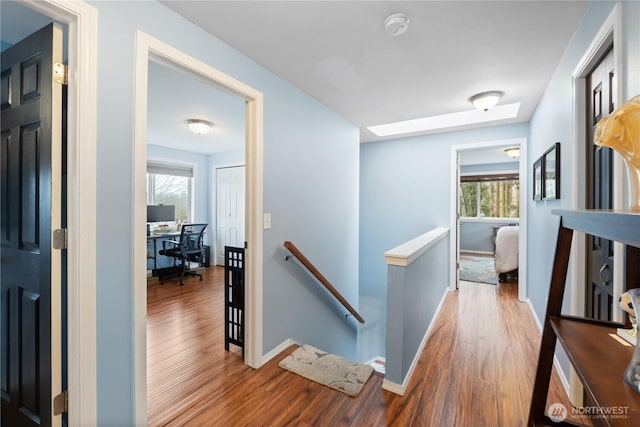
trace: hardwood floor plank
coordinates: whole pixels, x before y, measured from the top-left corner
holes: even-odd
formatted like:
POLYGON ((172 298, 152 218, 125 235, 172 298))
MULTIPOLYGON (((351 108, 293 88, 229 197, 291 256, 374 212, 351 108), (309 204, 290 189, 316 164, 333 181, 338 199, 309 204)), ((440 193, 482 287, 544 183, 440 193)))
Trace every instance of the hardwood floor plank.
MULTIPOLYGON (((240 349, 233 346, 230 352, 224 351, 223 308, 223 268, 212 267, 206 270, 202 283, 195 278, 186 279, 183 287, 176 282, 148 284, 147 350, 148 354, 148 422, 150 426, 226 426, 230 425, 263 426, 482 426, 486 425, 510 427, 526 424, 540 339, 540 335, 527 305, 517 300, 517 283, 462 285, 459 291, 446 295, 440 315, 435 323, 404 396, 399 396, 382 389, 383 376, 374 374, 360 394, 355 398, 307 380, 278 367, 279 361, 298 347, 293 345, 256 371, 242 364, 240 349)), ((570 407, 558 377, 554 370, 548 402, 561 402, 570 407)))

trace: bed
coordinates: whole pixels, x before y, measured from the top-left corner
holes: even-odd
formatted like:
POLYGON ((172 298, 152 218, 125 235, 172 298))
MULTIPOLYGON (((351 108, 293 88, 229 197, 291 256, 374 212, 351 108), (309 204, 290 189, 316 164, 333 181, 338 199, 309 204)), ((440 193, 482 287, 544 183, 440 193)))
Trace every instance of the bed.
POLYGON ((497 274, 511 272, 518 269, 519 247, 519 226, 505 226, 498 229, 495 240, 495 268, 497 274))

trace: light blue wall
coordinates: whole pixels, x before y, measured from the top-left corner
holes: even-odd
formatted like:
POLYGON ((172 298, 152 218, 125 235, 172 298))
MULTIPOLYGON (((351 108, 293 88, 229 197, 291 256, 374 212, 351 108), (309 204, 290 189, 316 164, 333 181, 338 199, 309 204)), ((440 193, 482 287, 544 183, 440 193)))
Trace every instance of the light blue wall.
POLYGON ((386 350, 385 379, 399 385, 403 384, 409 369, 419 349, 428 327, 432 321, 439 303, 443 297, 449 284, 449 269, 442 266, 449 266, 449 241, 447 233, 434 246, 406 267, 388 265, 388 276, 387 311, 388 312, 386 350))
POLYGON ((359 133, 356 127, 223 43, 158 3, 145 1, 113 2, 90 2, 98 11, 98 22, 97 201, 97 368, 98 420, 100 425, 133 425, 134 416, 133 289, 133 244, 131 240, 133 206, 134 64, 136 31, 140 30, 250 85, 264 94, 264 211, 272 213, 273 229, 264 231, 264 353, 290 337, 347 357, 355 354, 354 326, 335 314, 332 306, 317 295, 310 282, 302 280, 296 266, 283 260, 282 242, 289 239, 298 244, 354 306, 358 307, 358 153, 359 133))
MULTIPOLYGON (((360 290, 362 301, 368 303, 362 307, 366 319, 367 313, 373 312, 380 325, 386 325, 386 312, 380 313, 380 307, 386 307, 387 275, 384 252, 437 226, 449 227, 450 181, 450 146, 526 137, 528 132, 528 124, 516 124, 504 126, 390 140, 362 144, 360 154, 360 290)), ((359 359, 366 360, 385 353, 384 339, 380 340, 386 333, 383 327, 377 327, 359 337, 359 359)))
POLYGON ((212 154, 209 156, 211 168, 212 167, 223 165, 227 165, 231 164, 236 165, 245 164, 245 150, 241 150, 237 151, 233 151, 212 154))
MULTIPOLYGON (((558 208, 573 208, 571 200, 575 186, 572 154, 574 149, 573 108, 573 85, 571 75, 614 6, 614 2, 594 2, 590 6, 550 81, 530 123, 528 171, 531 175, 533 161, 541 155, 556 141, 561 141, 561 199, 552 201, 528 202, 528 229, 527 272, 528 296, 539 319, 543 319, 545 312, 559 220, 556 216, 551 215, 550 210, 558 208)), ((624 100, 628 100, 640 92, 640 2, 622 2, 623 30, 622 50, 624 54, 623 78, 618 80, 618 84, 623 84, 624 100)), ((568 375, 569 362, 560 350, 559 355, 564 372, 568 375)), ((567 286, 565 301, 565 310, 571 297, 570 290, 567 286)), ((528 188, 528 200, 532 199, 532 189, 528 188)))
POLYGON ((461 165, 461 175, 472 174, 484 172, 513 172, 518 173, 519 169, 519 162, 510 162, 506 163, 493 163, 489 164, 467 165, 461 165))
POLYGON ((495 252, 494 233, 494 227, 520 223, 518 219, 511 219, 492 221, 487 220, 477 221, 465 221, 463 218, 460 222, 460 251, 495 252))

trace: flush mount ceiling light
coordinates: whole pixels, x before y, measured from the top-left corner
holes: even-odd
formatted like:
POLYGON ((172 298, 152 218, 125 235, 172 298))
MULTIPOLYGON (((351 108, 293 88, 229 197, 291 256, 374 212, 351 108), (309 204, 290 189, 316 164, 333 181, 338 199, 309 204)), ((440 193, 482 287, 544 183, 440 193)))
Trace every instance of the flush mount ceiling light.
POLYGON ((184 122, 189 126, 189 128, 192 132, 199 135, 203 135, 208 133, 214 124, 206 120, 198 119, 189 119, 184 122))
POLYGON ((385 19, 384 25, 386 33, 391 36, 397 36, 402 34, 407 31, 409 22, 409 18, 405 14, 401 13, 396 13, 389 16, 385 19))
POLYGON ((518 158, 520 155, 520 148, 518 147, 511 147, 504 150, 507 155, 512 158, 518 158))
POLYGON ((491 91, 487 92, 483 92, 473 96, 469 99, 472 104, 479 110, 484 111, 488 110, 496 105, 503 94, 503 92, 497 91, 491 91))

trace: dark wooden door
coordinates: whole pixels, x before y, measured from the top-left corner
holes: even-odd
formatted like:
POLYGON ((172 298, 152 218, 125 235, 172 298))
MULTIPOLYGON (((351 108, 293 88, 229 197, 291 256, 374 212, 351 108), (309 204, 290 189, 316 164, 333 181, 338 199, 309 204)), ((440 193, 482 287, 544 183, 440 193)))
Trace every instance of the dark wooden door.
MULTIPOLYGON (((587 208, 602 209, 611 209, 613 205, 613 154, 610 148, 598 148, 593 143, 595 127, 602 117, 607 117, 615 109, 614 103, 616 80, 613 65, 613 50, 611 49, 603 58, 587 78, 588 100, 587 118, 589 128, 587 146, 587 175, 588 179, 587 202, 587 208)), ((589 236, 587 240, 587 263, 586 316, 602 320, 612 320, 613 298, 613 242, 602 238, 589 236)))
POLYGON ((61 85, 53 82, 53 62, 62 62, 62 31, 58 26, 51 24, 2 52, 1 91, 1 137, 0 170, 1 191, 0 236, 2 267, 0 275, 1 283, 1 371, 2 426, 57 425, 61 419, 52 415, 52 394, 60 392, 61 371, 60 316, 60 251, 52 251, 52 228, 60 226, 61 156, 61 85))

